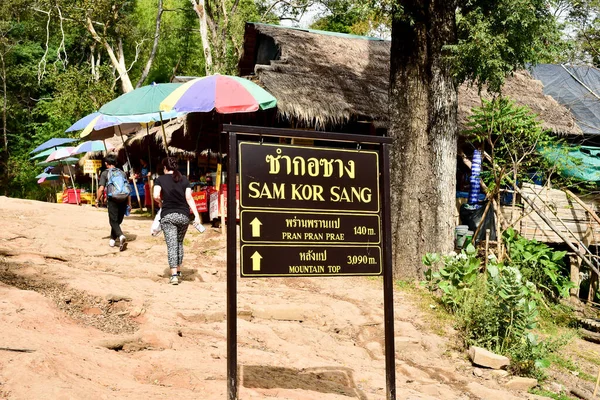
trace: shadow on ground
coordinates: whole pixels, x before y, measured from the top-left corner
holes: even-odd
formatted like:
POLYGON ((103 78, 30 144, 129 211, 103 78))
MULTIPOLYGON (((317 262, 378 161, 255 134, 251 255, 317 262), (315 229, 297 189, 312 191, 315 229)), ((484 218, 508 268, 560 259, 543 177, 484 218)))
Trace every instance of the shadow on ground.
POLYGON ((368 398, 355 384, 352 370, 348 368, 334 367, 309 368, 300 370, 289 368, 266 366, 250 365, 241 367, 243 372, 243 376, 242 385, 247 388, 273 389, 277 388, 282 389, 298 389, 323 393, 334 393, 357 398, 361 400, 365 400, 368 398))

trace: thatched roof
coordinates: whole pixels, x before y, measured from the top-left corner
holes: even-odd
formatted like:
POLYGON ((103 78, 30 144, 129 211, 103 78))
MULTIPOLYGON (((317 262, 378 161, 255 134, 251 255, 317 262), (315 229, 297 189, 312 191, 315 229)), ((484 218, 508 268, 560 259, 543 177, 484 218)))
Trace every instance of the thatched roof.
MULTIPOLYGON (((284 116, 300 120, 312 125, 338 124, 353 120, 371 120, 380 125, 387 125, 390 47, 390 41, 347 35, 253 23, 247 23, 245 32, 244 53, 239 65, 241 76, 254 75, 261 85, 278 99, 278 112, 284 116)), ((519 104, 528 106, 539 115, 545 127, 559 134, 582 134, 570 112, 551 98, 543 94, 541 83, 533 80, 527 72, 522 71, 507 79, 504 89, 504 94, 516 100, 519 104)), ((472 106, 480 105, 477 89, 463 85, 459 91, 459 122, 462 129, 472 106)))
MULTIPOLYGON (((126 146, 140 142, 145 138, 148 137, 164 148, 164 142, 162 134, 163 128, 160 126, 155 126, 147 130, 145 128, 140 130, 133 135, 127 138, 125 142, 126 146)), ((172 137, 174 132, 184 127, 184 118, 176 118, 164 123, 165 135, 168 143, 171 143, 172 137)), ((115 150, 120 151, 123 147, 122 142, 115 150)))

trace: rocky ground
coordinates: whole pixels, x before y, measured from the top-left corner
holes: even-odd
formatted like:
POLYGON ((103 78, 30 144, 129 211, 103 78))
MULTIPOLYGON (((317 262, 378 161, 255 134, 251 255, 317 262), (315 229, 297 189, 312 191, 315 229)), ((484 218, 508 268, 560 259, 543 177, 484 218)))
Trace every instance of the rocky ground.
MULTIPOLYGON (((0 197, 0 333, 0 398, 15 399, 200 399, 227 399, 226 292, 226 240, 220 231, 209 227, 204 235, 190 229, 185 242, 184 282, 177 287, 167 284, 166 248, 162 237, 150 237, 150 218, 133 215, 122 224, 130 243, 125 253, 109 247, 107 211, 83 206, 44 203, 0 197)), ((238 279, 238 362, 240 399, 293 399, 298 400, 385 399, 385 367, 383 349, 383 308, 382 281, 377 278, 274 278, 266 279, 238 279)), ((530 399, 539 397, 507 388, 505 374, 473 367, 464 354, 453 347, 450 332, 417 305, 413 292, 395 291, 395 324, 397 399, 530 399)))

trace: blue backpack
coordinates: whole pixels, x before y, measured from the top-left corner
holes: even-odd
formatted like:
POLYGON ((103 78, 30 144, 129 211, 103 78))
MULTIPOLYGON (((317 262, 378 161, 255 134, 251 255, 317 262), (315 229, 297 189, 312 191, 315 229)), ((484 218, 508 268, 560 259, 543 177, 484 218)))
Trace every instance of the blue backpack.
POLYGON ((131 193, 131 189, 129 184, 123 171, 116 168, 112 168, 108 170, 107 197, 115 201, 120 202, 127 200, 131 193))

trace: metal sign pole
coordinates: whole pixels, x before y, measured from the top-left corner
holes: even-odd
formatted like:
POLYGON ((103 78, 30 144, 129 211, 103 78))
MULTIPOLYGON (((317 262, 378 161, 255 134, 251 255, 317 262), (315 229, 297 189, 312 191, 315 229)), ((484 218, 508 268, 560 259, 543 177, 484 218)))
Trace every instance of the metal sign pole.
POLYGON ((227 175, 227 183, 228 187, 227 198, 228 205, 227 210, 227 366, 228 400, 236 400, 238 391, 237 368, 237 238, 236 215, 236 182, 237 160, 237 137, 235 132, 229 132, 228 166, 227 175))
POLYGON ((382 201, 383 223, 384 266, 383 278, 384 290, 384 316, 385 348, 386 376, 386 400, 396 400, 395 369, 395 352, 394 329, 393 289, 392 252, 391 219, 389 169, 390 171, 389 148, 390 144, 382 144, 381 150, 382 158, 381 169, 382 167, 382 201))

